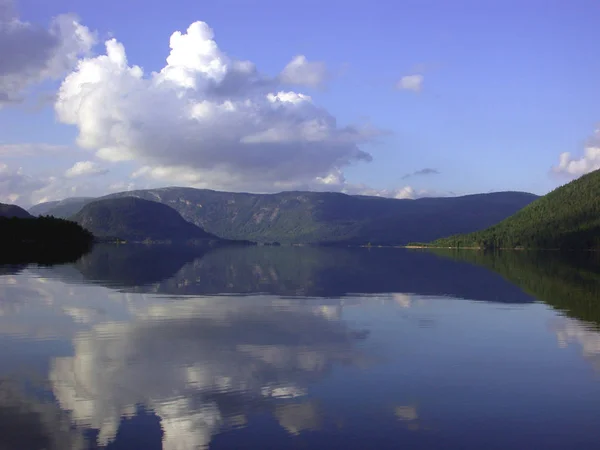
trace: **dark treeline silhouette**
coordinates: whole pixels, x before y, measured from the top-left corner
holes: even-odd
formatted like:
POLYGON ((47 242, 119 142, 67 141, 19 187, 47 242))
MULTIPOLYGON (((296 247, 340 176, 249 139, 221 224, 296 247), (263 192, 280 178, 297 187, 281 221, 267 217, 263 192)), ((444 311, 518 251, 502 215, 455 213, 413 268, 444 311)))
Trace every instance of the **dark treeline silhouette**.
POLYGON ((89 251, 93 245, 94 237, 91 233, 75 223, 67 220, 50 217, 28 218, 13 218, 0 218, 0 264, 21 264, 28 263, 51 264, 75 261, 82 255, 89 251))

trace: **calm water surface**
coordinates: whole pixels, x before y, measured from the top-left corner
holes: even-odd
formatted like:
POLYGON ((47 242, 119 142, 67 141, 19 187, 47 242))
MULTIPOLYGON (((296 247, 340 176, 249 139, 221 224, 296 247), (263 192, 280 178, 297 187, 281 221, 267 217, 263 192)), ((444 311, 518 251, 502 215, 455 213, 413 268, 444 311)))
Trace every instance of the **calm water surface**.
POLYGON ((552 254, 446 255, 390 249, 234 248, 207 251, 177 250, 169 247, 101 246, 75 264, 42 268, 37 266, 0 268, 0 449, 9 449, 330 449, 552 449, 600 449, 600 270, 591 255, 582 260, 552 254))

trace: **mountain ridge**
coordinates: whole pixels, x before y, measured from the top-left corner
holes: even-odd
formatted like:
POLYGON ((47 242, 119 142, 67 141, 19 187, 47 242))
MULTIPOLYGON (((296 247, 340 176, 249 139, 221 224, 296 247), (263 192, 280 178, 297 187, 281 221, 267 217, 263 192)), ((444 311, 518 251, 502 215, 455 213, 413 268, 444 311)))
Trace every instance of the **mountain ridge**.
MULTIPOLYGON (((165 204, 173 208, 186 220, 221 238, 237 240, 249 240, 262 243, 278 242, 283 244, 358 245, 403 245, 415 240, 432 240, 452 233, 472 231, 490 226, 514 213, 537 198, 534 194, 518 192, 504 192, 451 197, 424 198, 413 200, 351 195, 331 192, 287 191, 270 194, 235 193, 172 186, 163 188, 122 192, 108 195, 100 198, 136 197, 165 204)), ((77 209, 77 202, 71 202, 72 209, 77 209)))

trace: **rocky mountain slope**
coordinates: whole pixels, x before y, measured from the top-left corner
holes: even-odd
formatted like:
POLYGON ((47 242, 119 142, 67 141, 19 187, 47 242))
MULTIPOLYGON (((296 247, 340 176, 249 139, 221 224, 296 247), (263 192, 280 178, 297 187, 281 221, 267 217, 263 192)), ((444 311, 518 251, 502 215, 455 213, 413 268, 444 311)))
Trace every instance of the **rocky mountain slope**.
MULTIPOLYGON (((428 241, 453 234, 470 232, 486 228, 508 217, 536 199, 536 195, 519 192, 504 192, 453 197, 404 200, 323 192, 285 192, 274 194, 256 194, 221 192, 188 188, 171 187, 167 188, 122 192, 104 198, 135 197, 162 203, 173 208, 186 220, 221 238, 243 240, 302 244, 403 245, 413 241, 428 241)), ((46 213, 63 217, 62 212, 51 209, 46 213)))

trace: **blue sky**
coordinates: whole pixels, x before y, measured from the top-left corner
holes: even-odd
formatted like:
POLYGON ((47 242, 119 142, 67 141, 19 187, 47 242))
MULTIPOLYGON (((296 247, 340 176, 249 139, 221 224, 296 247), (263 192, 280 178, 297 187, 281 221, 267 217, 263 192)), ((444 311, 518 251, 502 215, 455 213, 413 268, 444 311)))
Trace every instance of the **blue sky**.
MULTIPOLYGON (((35 150, 30 156, 19 156, 16 146, 0 155, 6 173, 21 169, 21 177, 52 179, 53 187, 43 186, 40 192, 18 191, 19 183, 5 184, 0 196, 19 195, 18 203, 34 202, 71 192, 96 194, 132 183, 136 187, 182 184, 221 189, 266 191, 301 187, 408 196, 459 194, 505 190, 521 190, 542 194, 585 172, 600 167, 600 154, 580 159, 593 138, 600 115, 599 62, 595 56, 599 33, 600 3, 590 0, 568 2, 555 0, 499 1, 373 1, 369 2, 313 1, 302 2, 229 0, 209 1, 118 1, 90 2, 71 0, 20 0, 15 4, 20 21, 45 27, 59 14, 74 13, 88 30, 96 33, 97 43, 84 53, 91 58, 104 54, 103 41, 113 37, 124 45, 129 65, 141 65, 146 77, 164 67, 169 51, 169 37, 178 30, 184 33, 191 23, 203 20, 214 32, 214 40, 222 53, 235 60, 250 60, 263 76, 276 77, 296 55, 304 55, 308 61, 321 64, 307 69, 326 68, 327 75, 319 85, 301 80, 296 87, 273 86, 273 92, 291 91, 312 97, 313 115, 324 109, 339 129, 348 125, 365 125, 376 133, 362 134, 352 143, 372 157, 371 163, 346 149, 341 161, 326 158, 312 167, 310 157, 297 157, 297 152, 310 151, 316 159, 332 149, 324 145, 309 149, 305 144, 285 148, 290 161, 273 164, 285 156, 262 152, 253 160, 229 164, 228 160, 207 161, 219 149, 193 154, 181 152, 181 164, 193 167, 193 173, 172 168, 179 160, 166 157, 159 148, 147 151, 139 146, 150 141, 137 138, 126 145, 135 146, 126 162, 97 154, 99 141, 80 149, 76 139, 83 126, 81 117, 68 122, 58 114, 51 98, 75 64, 63 73, 25 85, 21 101, 4 105, 0 111, 0 144, 48 144, 69 146, 68 152, 35 150), (63 173, 77 161, 89 161, 95 169, 63 181, 63 173), (422 76, 419 90, 397 88, 403 76, 422 76), (329 169, 339 177, 327 186, 311 184, 313 178, 324 178, 329 169), (440 173, 402 178, 427 167, 440 173), (306 170, 300 178, 289 177, 294 164, 306 170), (259 169, 262 163, 269 175, 267 184, 259 169), (559 155, 570 151, 563 165, 559 165, 559 155), (244 170, 248 164, 258 166, 251 172, 244 170)), ((123 109, 139 120, 151 120, 131 112, 131 104, 123 109)), ((241 154, 234 148, 223 153, 234 159, 241 154)), ((341 139, 336 130, 328 145, 341 139)), ((200 132, 193 137, 203 143, 200 132)))

